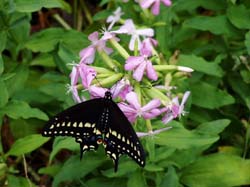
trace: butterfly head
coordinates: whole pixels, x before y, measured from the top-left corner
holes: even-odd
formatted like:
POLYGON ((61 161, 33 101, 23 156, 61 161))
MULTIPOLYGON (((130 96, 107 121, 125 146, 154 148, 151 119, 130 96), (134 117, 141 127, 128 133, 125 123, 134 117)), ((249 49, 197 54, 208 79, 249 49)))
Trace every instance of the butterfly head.
POLYGON ((105 94, 105 99, 113 100, 112 99, 112 93, 110 91, 106 91, 105 94))

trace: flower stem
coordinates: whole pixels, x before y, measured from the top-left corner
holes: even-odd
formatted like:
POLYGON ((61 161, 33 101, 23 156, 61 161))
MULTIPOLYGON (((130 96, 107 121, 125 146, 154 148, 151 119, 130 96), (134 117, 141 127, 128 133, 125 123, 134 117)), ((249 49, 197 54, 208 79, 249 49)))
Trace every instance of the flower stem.
POLYGON ((113 69, 116 73, 118 70, 117 66, 113 63, 112 59, 103 51, 98 51, 99 54, 106 64, 112 69, 113 69))
POLYGON ((151 120, 147 119, 146 122, 146 126, 148 130, 148 132, 152 132, 153 128, 152 130, 151 120))
POLYGON ((55 14, 54 13, 53 18, 59 22, 66 30, 69 30, 73 28, 69 27, 71 26, 67 24, 59 15, 60 14, 55 14))
POLYGON ((116 49, 124 59, 126 59, 130 56, 126 50, 114 39, 112 38, 109 40, 112 46, 116 48, 116 49))

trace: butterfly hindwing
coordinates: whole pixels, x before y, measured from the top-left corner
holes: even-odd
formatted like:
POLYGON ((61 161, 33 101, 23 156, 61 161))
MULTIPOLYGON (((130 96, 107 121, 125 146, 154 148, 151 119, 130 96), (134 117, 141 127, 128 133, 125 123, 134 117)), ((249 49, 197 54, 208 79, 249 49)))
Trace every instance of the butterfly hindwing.
POLYGON ((75 137, 76 142, 80 144, 81 152, 81 158, 83 152, 90 150, 95 150, 99 147, 96 141, 96 136, 95 132, 98 121, 102 113, 104 106, 103 98, 98 99, 94 99, 84 102, 83 102, 71 107, 60 113, 51 119, 49 121, 45 127, 43 131, 43 136, 48 136, 52 137, 57 136, 70 136, 75 137))
POLYGON ((117 104, 112 101, 111 100, 111 104, 109 106, 110 113, 109 124, 109 129, 105 136, 106 147, 105 148, 106 154, 112 159, 113 159, 115 166, 115 171, 117 170, 119 157, 123 154, 127 154, 129 156, 134 160, 141 166, 143 167, 145 164, 145 154, 142 146, 132 126, 124 114, 117 105, 117 104))

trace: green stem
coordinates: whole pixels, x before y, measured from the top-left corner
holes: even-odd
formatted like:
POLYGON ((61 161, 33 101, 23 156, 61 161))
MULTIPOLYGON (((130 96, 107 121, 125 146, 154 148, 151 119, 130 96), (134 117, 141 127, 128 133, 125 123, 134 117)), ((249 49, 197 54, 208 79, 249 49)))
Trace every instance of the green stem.
POLYGON ((55 14, 54 13, 53 18, 59 22, 66 30, 69 30, 73 28, 69 27, 71 26, 67 24, 59 15, 60 14, 55 14))
POLYGON ((153 129, 152 128, 151 120, 147 119, 146 122, 146 126, 148 130, 148 132, 152 132, 153 129))
POLYGON ((92 16, 89 10, 89 9, 86 4, 84 0, 82 1, 80 1, 81 6, 83 9, 85 13, 86 18, 91 26, 92 23, 93 24, 92 16))
POLYGON ((114 39, 112 38, 109 40, 111 44, 115 49, 116 47, 116 49, 124 59, 126 59, 130 56, 128 52, 114 39))
POLYGON ((117 66, 113 63, 112 59, 103 51, 98 51, 99 54, 104 61, 107 65, 108 66, 116 72, 118 71, 118 70, 117 66))

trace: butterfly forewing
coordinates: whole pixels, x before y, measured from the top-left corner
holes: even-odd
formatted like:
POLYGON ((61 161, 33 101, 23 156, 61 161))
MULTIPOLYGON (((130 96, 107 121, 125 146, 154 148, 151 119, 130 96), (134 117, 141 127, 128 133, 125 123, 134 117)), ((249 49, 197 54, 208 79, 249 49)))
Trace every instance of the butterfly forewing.
POLYGON ((93 99, 76 105, 71 107, 60 113, 51 119, 47 124, 43 132, 43 136, 52 136, 50 137, 59 136, 70 136, 75 137, 76 142, 80 144, 81 150, 81 155, 82 157, 82 152, 90 150, 95 150, 98 148, 98 144, 96 142, 96 136, 95 132, 98 121, 102 113, 104 106, 103 98, 98 99, 93 99))

